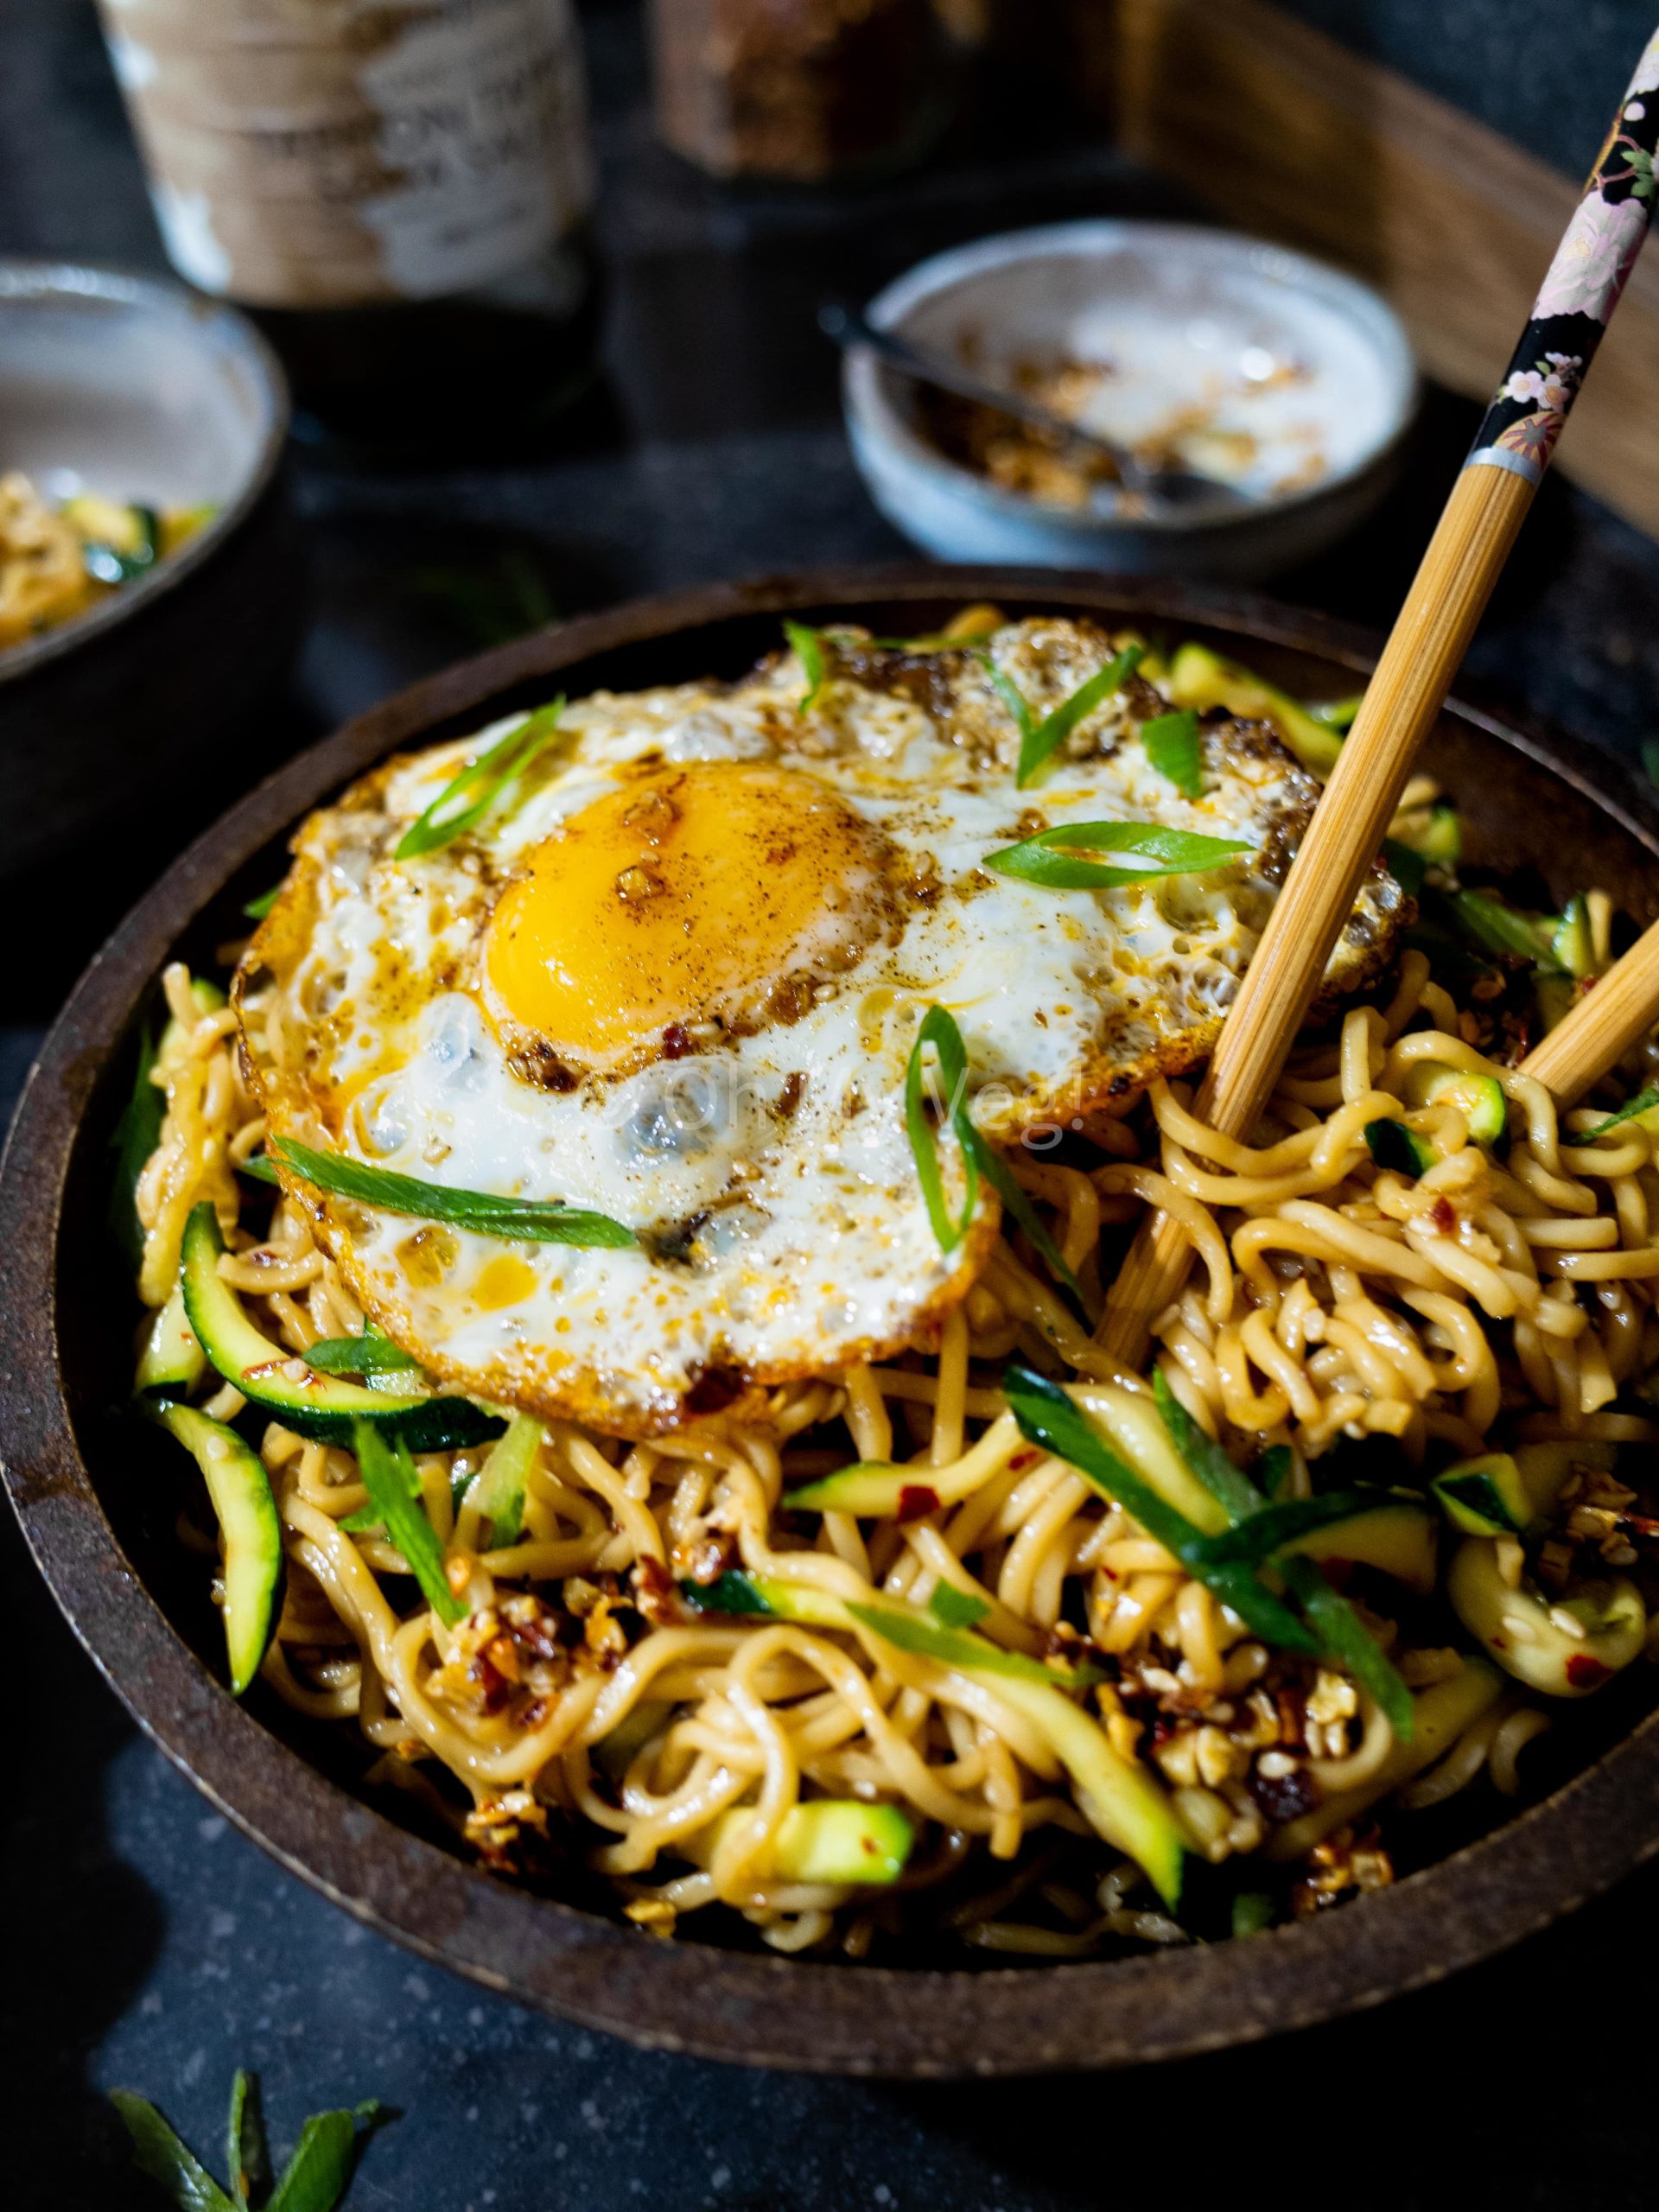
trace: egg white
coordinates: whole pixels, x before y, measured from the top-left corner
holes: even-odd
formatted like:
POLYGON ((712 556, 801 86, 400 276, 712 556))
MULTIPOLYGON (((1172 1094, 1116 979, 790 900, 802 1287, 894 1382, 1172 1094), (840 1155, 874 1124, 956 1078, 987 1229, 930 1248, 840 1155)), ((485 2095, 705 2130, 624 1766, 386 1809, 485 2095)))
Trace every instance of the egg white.
MULTIPOLYGON (((965 1036, 981 1127, 1038 1146, 1128 1103, 1153 1071, 1190 1066, 1210 1046, 1274 896, 1255 855, 1305 819, 1313 790, 1294 761, 1259 731, 1209 735, 1203 798, 1187 801, 1147 761, 1132 702, 1120 694, 1084 722, 1039 788, 1016 791, 1010 767, 1018 734, 988 675, 968 656, 915 696, 834 674, 803 714, 804 671, 787 654, 732 688, 704 683, 578 702, 518 800, 447 848, 408 862, 392 858, 398 840, 456 772, 518 718, 391 765, 303 825, 289 881, 238 977, 246 1051, 274 1131, 449 1186, 559 1199, 624 1221, 643 1241, 623 1251, 512 1244, 327 1198, 294 1184, 369 1313, 436 1373, 487 1399, 586 1418, 623 1435, 658 1433, 730 1395, 889 1353, 925 1335, 973 1280, 995 1230, 995 1202, 985 1193, 966 1241, 944 1253, 925 1206, 902 1111, 905 1072, 918 1023, 931 1002, 949 1006, 965 1036), (516 1073, 482 975, 482 937, 504 888, 563 824, 655 763, 776 761, 814 778, 887 839, 905 888, 902 930, 875 934, 850 968, 821 982, 800 1017, 735 1036, 706 1023, 691 1054, 553 1091, 516 1073), (1217 872, 1102 892, 1051 892, 985 870, 984 855, 1042 825, 1100 818, 1145 820, 1248 841, 1249 853, 1217 872)), ((1012 625, 994 640, 995 658, 1040 715, 1105 662, 1113 643, 1085 625, 1012 625)), ((1373 963, 1399 906, 1397 886, 1374 877, 1331 969, 1350 982, 1373 963)), ((962 1201, 961 1162, 949 1141, 942 1147, 953 1204, 962 1201)))

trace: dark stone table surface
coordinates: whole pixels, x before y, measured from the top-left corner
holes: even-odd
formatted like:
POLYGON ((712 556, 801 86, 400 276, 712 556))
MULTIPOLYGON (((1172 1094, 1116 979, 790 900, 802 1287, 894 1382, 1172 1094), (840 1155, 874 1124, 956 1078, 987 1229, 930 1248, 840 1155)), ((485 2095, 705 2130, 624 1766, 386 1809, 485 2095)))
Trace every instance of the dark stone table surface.
MULTIPOLYGON (((1243 2190, 1370 2208, 1651 2202, 1652 2042, 1636 2006, 1659 1964, 1659 1874, 1645 1876, 1516 1954, 1434 1993, 1265 2050, 1101 2082, 897 2088, 769 2075, 638 2052, 480 1993, 359 1929, 232 1833, 135 1731, 58 1620, 6 1520, 0 1542, 10 1663, 20 1668, 0 1821, 8 1939, 0 2009, 0 2204, 21 2209, 140 2205, 102 2090, 140 2088, 215 2157, 232 2069, 258 2069, 279 2140, 318 2106, 377 2094, 402 2114, 370 2145, 351 2202, 394 2212, 1060 2212, 1154 2190, 1195 2203, 1243 2190)), ((831 289, 866 289, 922 252, 988 229, 1058 213, 1165 208, 1167 197, 1039 103, 992 110, 923 177, 856 197, 731 196, 690 177, 651 143, 633 12, 615 3, 587 11, 613 299, 603 388, 549 453, 508 467, 361 476, 302 461, 296 485, 317 563, 315 610, 283 728, 291 745, 478 641, 432 572, 462 563, 510 583, 526 561, 559 612, 716 575, 904 552, 861 493, 837 423, 834 364, 811 328, 814 302, 831 289)), ((1549 486, 1472 659, 1497 690, 1594 744, 1632 753, 1659 724, 1659 549, 1556 482, 1549 486)), ((0 9, 0 249, 157 265, 160 253, 87 0, 4 0, 0 9)), ((0 901, 29 949, 0 982, 0 1117, 8 1113, 43 1024, 124 899, 168 856, 107 855, 0 901)), ((1385 624, 1469 433, 1469 410, 1432 397, 1409 483, 1351 545, 1280 587, 1285 596, 1385 624)), ((1577 10, 1622 31, 1628 9, 1577 10)), ((1482 38, 1500 10, 1470 3, 1482 38)))

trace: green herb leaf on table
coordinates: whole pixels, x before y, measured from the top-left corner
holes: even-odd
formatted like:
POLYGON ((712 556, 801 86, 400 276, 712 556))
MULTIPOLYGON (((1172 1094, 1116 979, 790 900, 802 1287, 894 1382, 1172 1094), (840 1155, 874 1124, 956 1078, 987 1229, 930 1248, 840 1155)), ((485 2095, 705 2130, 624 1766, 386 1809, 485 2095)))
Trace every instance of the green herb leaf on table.
POLYGON ((233 2202, 204 2169, 152 2103, 133 2093, 118 2088, 109 2095, 131 2139, 134 2164, 163 2190, 180 2212, 238 2212, 233 2202))
POLYGON ((353 1424, 353 1449, 373 1512, 391 1543, 402 1554, 431 1608, 449 1626, 467 1617, 468 1605, 451 1590, 446 1576, 442 1550, 427 1511, 418 1473, 406 1448, 401 1443, 391 1444, 372 1423, 360 1420, 353 1424))
POLYGON ((797 706, 798 715, 804 715, 815 702, 826 679, 826 664, 822 632, 809 626, 786 620, 782 625, 788 642, 800 661, 808 687, 797 706))
POLYGON ((1147 823, 1084 822, 1057 824, 1019 842, 984 855, 982 865, 998 873, 1046 888, 1100 890, 1121 887, 1154 878, 1209 872, 1252 849, 1248 843, 1147 823), (1131 856, 1126 865, 1115 866, 1071 856, 1076 848, 1096 853, 1121 853, 1131 856))
POLYGON ((138 1178, 159 1141, 166 1108, 163 1092, 150 1078, 156 1064, 156 1042, 147 1024, 139 1035, 137 1063, 132 1090, 112 1133, 111 1143, 115 1161, 109 1217, 111 1230, 134 1271, 143 1258, 145 1235, 137 1212, 136 1194, 138 1178))
POLYGON ((308 1366, 327 1374, 365 1376, 394 1372, 421 1371, 421 1362, 369 1325, 360 1335, 316 1340, 302 1354, 308 1366))
MULTIPOLYGON (((442 1222, 498 1239, 590 1248, 626 1249, 639 1241, 625 1225, 599 1213, 566 1207, 561 1201, 527 1200, 442 1185, 318 1150, 293 1140, 276 1136, 269 1147, 296 1175, 329 1194, 414 1217, 442 1222)), ((241 1171, 267 1182, 278 1179, 269 1166, 249 1160, 241 1171)))
POLYGON ((1575 1134, 1562 1135, 1560 1141, 1565 1145, 1576 1147, 1590 1145, 1606 1133, 1659 1106, 1659 1087, 1649 1086, 1640 1091, 1618 1109, 1589 1128, 1575 1134))
POLYGON ((1023 789, 1077 725, 1120 688, 1145 656, 1146 647, 1138 644, 1128 646, 1039 721, 1021 694, 986 650, 974 652, 1014 719, 1020 735, 1020 745, 1016 766, 1016 786, 1023 789))
POLYGON ((270 2178, 268 2150, 261 2116, 257 2081, 239 2067, 233 2078, 227 2133, 230 2191, 241 2212, 248 2212, 251 2199, 264 2188, 270 2178))
MULTIPOLYGON (((238 2069, 232 2084, 228 2129, 231 2190, 227 2195, 199 2162, 150 2101, 126 2090, 112 2090, 109 2098, 129 2132, 136 2166, 164 2190, 179 2212, 248 2212, 269 2177, 269 2163, 255 2078, 238 2069)), ((381 2107, 372 2100, 353 2108, 314 2114, 306 2120, 297 2144, 265 2205, 265 2212, 335 2212, 350 2181, 360 2132, 380 2118, 381 2107)))
POLYGON ((423 856, 444 847, 474 827, 556 737, 566 700, 562 696, 531 714, 488 749, 461 769, 403 836, 393 855, 399 861, 423 856))
POLYGON ((340 2109, 313 2115, 306 2120, 300 2138, 266 2207, 266 2212, 334 2212, 349 2183, 361 2128, 372 2124, 378 2113, 378 2106, 372 2100, 353 2109, 340 2109))
POLYGON ((1174 710, 1142 724, 1140 734, 1150 764, 1190 800, 1197 800, 1202 796, 1202 749, 1197 711, 1189 708, 1174 710))

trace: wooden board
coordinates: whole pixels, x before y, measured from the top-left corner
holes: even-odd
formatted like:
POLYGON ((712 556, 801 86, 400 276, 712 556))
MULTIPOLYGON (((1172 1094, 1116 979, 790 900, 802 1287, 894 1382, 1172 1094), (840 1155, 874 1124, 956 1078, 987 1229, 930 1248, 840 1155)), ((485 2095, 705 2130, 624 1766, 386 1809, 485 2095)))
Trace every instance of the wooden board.
MULTIPOLYGON (((1314 250, 1376 283, 1403 316, 1428 373, 1472 398, 1488 398, 1525 323, 1534 294, 1582 187, 1438 98, 1256 0, 1076 0, 1074 19, 1090 76, 1108 99, 1124 148, 1212 203, 1233 224, 1314 250)), ((1651 246, 1637 267, 1564 437, 1556 465, 1637 524, 1659 535, 1659 251, 1651 246)), ((1606 90, 1610 118, 1627 65, 1615 57, 1606 90)), ((1584 148, 1586 175, 1599 149, 1584 148)))

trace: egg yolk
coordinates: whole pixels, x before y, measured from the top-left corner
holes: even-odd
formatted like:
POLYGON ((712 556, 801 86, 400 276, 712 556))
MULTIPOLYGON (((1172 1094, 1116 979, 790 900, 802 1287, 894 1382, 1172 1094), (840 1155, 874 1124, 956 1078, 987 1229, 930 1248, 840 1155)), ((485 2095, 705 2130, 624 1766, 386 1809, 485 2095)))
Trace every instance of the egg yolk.
POLYGON ((888 851, 881 835, 807 773, 761 763, 706 762, 656 772, 594 802, 531 852, 524 870, 505 890, 487 929, 484 968, 496 1010, 568 1061, 610 1068, 675 1051, 678 1033, 709 1019, 753 1028, 779 1014, 775 987, 786 978, 827 977, 848 968, 882 926, 888 851))

